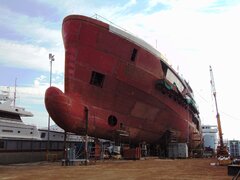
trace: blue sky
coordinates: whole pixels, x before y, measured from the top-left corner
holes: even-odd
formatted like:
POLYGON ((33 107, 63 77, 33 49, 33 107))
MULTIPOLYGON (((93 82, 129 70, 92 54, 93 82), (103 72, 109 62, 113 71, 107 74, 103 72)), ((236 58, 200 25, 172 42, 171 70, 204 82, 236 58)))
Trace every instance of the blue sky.
POLYGON ((203 0, 199 1, 189 0, 123 0, 116 1, 78 0, 1 0, 0 9, 0 88, 5 89, 8 85, 13 92, 15 78, 17 78, 17 104, 26 108, 34 114, 34 118, 24 119, 24 122, 37 125, 39 127, 43 127, 47 126, 48 115, 45 109, 44 102, 44 94, 46 89, 49 85, 49 63, 48 54, 51 53, 55 55, 55 60, 53 63, 53 85, 63 89, 64 85, 64 49, 61 34, 61 27, 63 18, 70 14, 80 14, 88 16, 92 16, 98 14, 120 26, 146 41, 156 48, 166 56, 173 68, 178 69, 180 74, 190 83, 194 91, 196 100, 199 106, 200 111, 203 124, 216 124, 215 109, 211 94, 209 69, 209 65, 212 65, 214 73, 219 107, 223 128, 224 138, 229 139, 240 139, 240 113, 238 108, 238 104, 240 100, 238 77, 240 77, 239 73, 240 45, 240 27, 239 23, 240 15, 240 1, 236 0, 203 0))

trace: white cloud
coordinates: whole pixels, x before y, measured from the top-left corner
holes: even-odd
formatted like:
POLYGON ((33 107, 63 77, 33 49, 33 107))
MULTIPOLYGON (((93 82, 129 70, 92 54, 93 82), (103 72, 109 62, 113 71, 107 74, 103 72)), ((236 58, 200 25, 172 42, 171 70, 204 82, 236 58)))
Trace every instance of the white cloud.
POLYGON ((54 72, 62 73, 64 65, 64 50, 62 41, 61 30, 61 25, 58 30, 52 29, 46 26, 50 23, 44 21, 40 18, 33 17, 29 17, 25 15, 14 12, 6 8, 0 7, 1 14, 0 21, 0 26, 11 30, 17 33, 19 37, 14 40, 7 39, 8 37, 4 37, 4 31, 2 35, 4 38, 0 39, 0 55, 1 59, 0 64, 7 66, 32 69, 47 71, 49 71, 49 65, 48 54, 52 52, 55 56, 56 61, 54 62, 53 71, 54 72))
POLYGON ((170 9, 178 10, 183 11, 195 11, 202 10, 206 8, 212 7, 217 1, 215 0, 203 0, 199 1, 187 0, 149 0, 148 3, 149 7, 148 8, 150 9, 154 7, 159 4, 163 4, 169 6, 170 9))
POLYGON ((46 76, 42 75, 41 76, 36 78, 34 81, 34 87, 38 88, 39 86, 40 88, 40 84, 41 82, 41 85, 43 80, 45 85, 46 85, 46 80, 45 82, 46 76))
POLYGON ((62 73, 64 69, 64 50, 60 48, 61 49, 47 49, 44 47, 35 46, 31 44, 24 44, 16 42, 5 40, 0 40, 0 54, 1 60, 0 64, 7 66, 22 68, 34 69, 36 70, 49 71, 50 66, 49 63, 48 55, 50 52, 54 54, 56 59, 53 63, 53 72, 55 72, 62 73))
POLYGON ((46 22, 39 18, 34 17, 30 17, 25 15, 14 12, 6 8, 4 8, 0 6, 1 17, 0 18, 0 25, 15 32, 20 36, 26 41, 31 43, 36 44, 44 43, 50 45, 60 46, 62 41, 61 40, 61 27, 57 30, 47 27, 48 22, 46 22))
POLYGON ((128 0, 127 2, 123 3, 120 1, 110 1, 106 2, 102 1, 100 4, 100 1, 95 1, 75 0, 67 0, 69 1, 61 0, 50 1, 46 0, 40 0, 40 1, 50 5, 51 6, 58 9, 58 11, 62 14, 62 18, 70 14, 79 14, 89 16, 93 16, 96 14, 98 14, 110 20, 114 20, 120 16, 122 16, 122 13, 128 9, 136 5, 137 4, 137 0, 128 0))

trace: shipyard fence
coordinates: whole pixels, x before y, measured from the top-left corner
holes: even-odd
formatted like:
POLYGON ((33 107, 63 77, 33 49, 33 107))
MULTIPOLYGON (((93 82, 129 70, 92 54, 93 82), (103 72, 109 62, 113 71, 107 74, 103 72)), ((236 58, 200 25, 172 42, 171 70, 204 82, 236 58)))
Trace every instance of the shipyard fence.
MULTIPOLYGON (((47 149, 47 141, 35 140, 14 140, 4 139, 0 139, 0 152, 10 152, 33 151, 46 151, 47 149)), ((60 141, 50 141, 50 145, 49 150, 51 151, 55 151, 64 150, 64 142, 60 141)), ((69 147, 74 146, 77 144, 75 143, 80 143, 82 142, 66 142, 66 146, 69 147)))
MULTIPOLYGON (((43 161, 46 160, 47 142, 48 141, 36 140, 28 140, 4 139, 0 139, 0 164, 24 163, 31 162, 43 161)), ((57 158, 58 159, 59 159, 63 158, 64 146, 64 142, 62 141, 50 141, 49 151, 55 154, 57 158)), ((66 142, 66 147, 72 147, 84 142, 74 142, 70 141, 72 142, 66 142)))

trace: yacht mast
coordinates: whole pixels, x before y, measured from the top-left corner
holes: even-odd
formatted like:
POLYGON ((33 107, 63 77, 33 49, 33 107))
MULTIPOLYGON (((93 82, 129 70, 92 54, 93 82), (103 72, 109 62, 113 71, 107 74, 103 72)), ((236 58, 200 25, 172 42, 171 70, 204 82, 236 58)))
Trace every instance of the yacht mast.
POLYGON ((16 104, 16 90, 17 82, 17 78, 15 78, 15 82, 14 95, 14 99, 13 104, 14 102, 14 108, 16 104))

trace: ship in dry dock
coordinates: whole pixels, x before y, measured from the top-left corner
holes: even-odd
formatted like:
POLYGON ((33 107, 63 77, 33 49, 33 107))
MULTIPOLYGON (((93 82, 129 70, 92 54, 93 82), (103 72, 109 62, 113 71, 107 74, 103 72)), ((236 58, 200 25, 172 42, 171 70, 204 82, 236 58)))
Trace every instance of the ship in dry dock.
POLYGON ((187 143, 189 149, 197 148, 201 143, 201 136, 199 112, 190 86, 167 62, 160 52, 144 41, 139 38, 134 36, 127 32, 99 20, 79 15, 69 15, 63 21, 62 30, 62 34, 65 50, 65 88, 64 92, 55 87, 48 88, 45 94, 45 104, 48 112, 57 125, 69 132, 80 134, 86 134, 86 116, 88 121, 87 135, 105 139, 114 139, 115 135, 127 132, 128 140, 133 144, 138 144, 142 142, 149 144, 159 144, 166 147, 169 142, 187 143))

